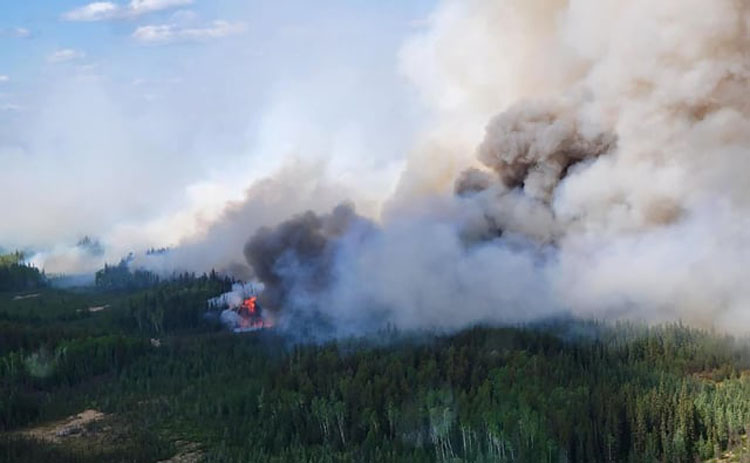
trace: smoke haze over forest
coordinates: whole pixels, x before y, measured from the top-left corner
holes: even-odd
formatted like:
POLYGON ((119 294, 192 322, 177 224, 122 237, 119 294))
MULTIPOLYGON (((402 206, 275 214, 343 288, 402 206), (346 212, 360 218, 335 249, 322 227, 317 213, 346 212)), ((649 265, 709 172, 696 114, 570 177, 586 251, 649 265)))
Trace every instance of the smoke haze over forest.
MULTIPOLYGON (((387 323, 406 328, 458 328, 480 322, 520 322, 561 314, 610 319, 679 320, 738 331, 750 321, 750 293, 744 264, 750 259, 750 207, 747 177, 750 158, 750 2, 734 0, 507 0, 444 0, 408 19, 369 39, 364 31, 394 20, 392 10, 369 21, 352 10, 352 20, 336 24, 335 31, 354 40, 347 45, 321 32, 309 56, 300 52, 295 37, 261 57, 289 74, 279 78, 269 69, 250 86, 241 76, 256 73, 246 49, 249 31, 226 38, 229 49, 245 54, 237 61, 204 44, 202 62, 221 70, 221 82, 183 102, 181 93, 207 84, 206 70, 184 68, 174 77, 189 82, 176 83, 145 112, 116 96, 115 86, 90 68, 73 70, 68 77, 45 88, 45 109, 16 116, 25 130, 0 129, 0 155, 10 166, 0 178, 19 198, 2 209, 8 224, 0 234, 3 245, 39 249, 32 260, 52 272, 90 271, 106 260, 137 251, 133 264, 161 272, 219 269, 245 279, 258 278, 266 286, 261 300, 291 316, 316 313, 330 321, 337 333, 347 334, 387 323), (105 250, 100 256, 70 245, 88 233, 100 238, 105 250), (168 253, 145 256, 145 248, 170 246, 168 253)), ((322 14, 310 20, 310 28, 329 24, 322 14)), ((305 36, 310 30, 285 31, 305 36)))

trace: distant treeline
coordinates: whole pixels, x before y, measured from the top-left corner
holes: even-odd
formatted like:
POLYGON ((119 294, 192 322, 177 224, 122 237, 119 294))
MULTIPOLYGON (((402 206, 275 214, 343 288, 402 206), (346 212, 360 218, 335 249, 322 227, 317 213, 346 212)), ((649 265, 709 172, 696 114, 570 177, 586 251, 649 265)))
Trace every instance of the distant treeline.
POLYGON ((5 291, 25 291, 37 289, 46 285, 46 278, 43 272, 40 272, 37 268, 25 263, 23 253, 19 252, 9 253, 11 254, 0 255, 0 292, 5 291))
POLYGON ((95 277, 95 285, 99 288, 107 290, 131 290, 147 288, 157 285, 161 279, 152 272, 146 270, 136 269, 131 271, 128 259, 122 259, 118 265, 111 265, 105 264, 104 268, 96 272, 95 277))

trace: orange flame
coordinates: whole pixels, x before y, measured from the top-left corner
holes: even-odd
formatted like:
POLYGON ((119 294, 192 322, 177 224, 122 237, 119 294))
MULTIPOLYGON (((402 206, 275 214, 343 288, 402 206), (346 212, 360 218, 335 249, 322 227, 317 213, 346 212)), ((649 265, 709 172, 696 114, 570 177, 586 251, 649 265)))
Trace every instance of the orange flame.
POLYGON ((250 315, 255 315, 256 313, 256 303, 257 297, 253 296, 249 298, 244 300, 242 306, 250 315))
POLYGON ((257 297, 255 296, 251 296, 243 301, 242 305, 237 309, 237 313, 240 315, 239 324, 240 328, 245 329, 254 329, 269 328, 273 326, 273 323, 269 320, 264 320, 261 316, 256 305, 257 297))

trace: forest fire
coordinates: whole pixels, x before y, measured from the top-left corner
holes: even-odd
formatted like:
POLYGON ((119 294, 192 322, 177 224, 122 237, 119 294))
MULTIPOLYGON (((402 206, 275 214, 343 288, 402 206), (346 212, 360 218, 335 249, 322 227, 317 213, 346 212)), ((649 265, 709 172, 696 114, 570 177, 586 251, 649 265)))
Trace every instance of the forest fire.
POLYGON ((251 296, 243 301, 235 310, 239 316, 238 323, 239 321, 239 328, 243 330, 251 330, 265 328, 267 326, 260 313, 260 307, 257 303, 257 296, 251 296))
POLYGON ((257 311, 256 305, 257 297, 253 295, 252 297, 245 299, 240 307, 240 311, 252 316, 256 315, 257 311))
POLYGON ((236 333, 256 331, 263 329, 271 328, 274 325, 271 311, 263 310, 258 300, 259 289, 256 285, 250 284, 237 283, 233 287, 231 291, 209 300, 209 306, 223 308, 219 317, 222 323, 228 328, 236 333))
POLYGON ((264 316, 261 306, 257 301, 257 296, 251 296, 244 299, 242 303, 236 307, 230 310, 237 315, 234 319, 234 324, 233 331, 238 332, 243 332, 254 331, 272 327, 273 324, 271 320, 264 316))

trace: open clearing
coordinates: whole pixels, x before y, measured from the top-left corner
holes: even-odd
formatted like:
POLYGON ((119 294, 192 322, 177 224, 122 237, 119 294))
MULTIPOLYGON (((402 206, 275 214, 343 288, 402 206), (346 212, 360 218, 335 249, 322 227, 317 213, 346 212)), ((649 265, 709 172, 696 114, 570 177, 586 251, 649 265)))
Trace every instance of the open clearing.
POLYGON ((92 434, 91 424, 104 419, 107 415, 97 410, 89 409, 75 415, 71 416, 62 420, 32 428, 20 433, 25 436, 52 443, 60 443, 69 438, 78 438, 92 434))

